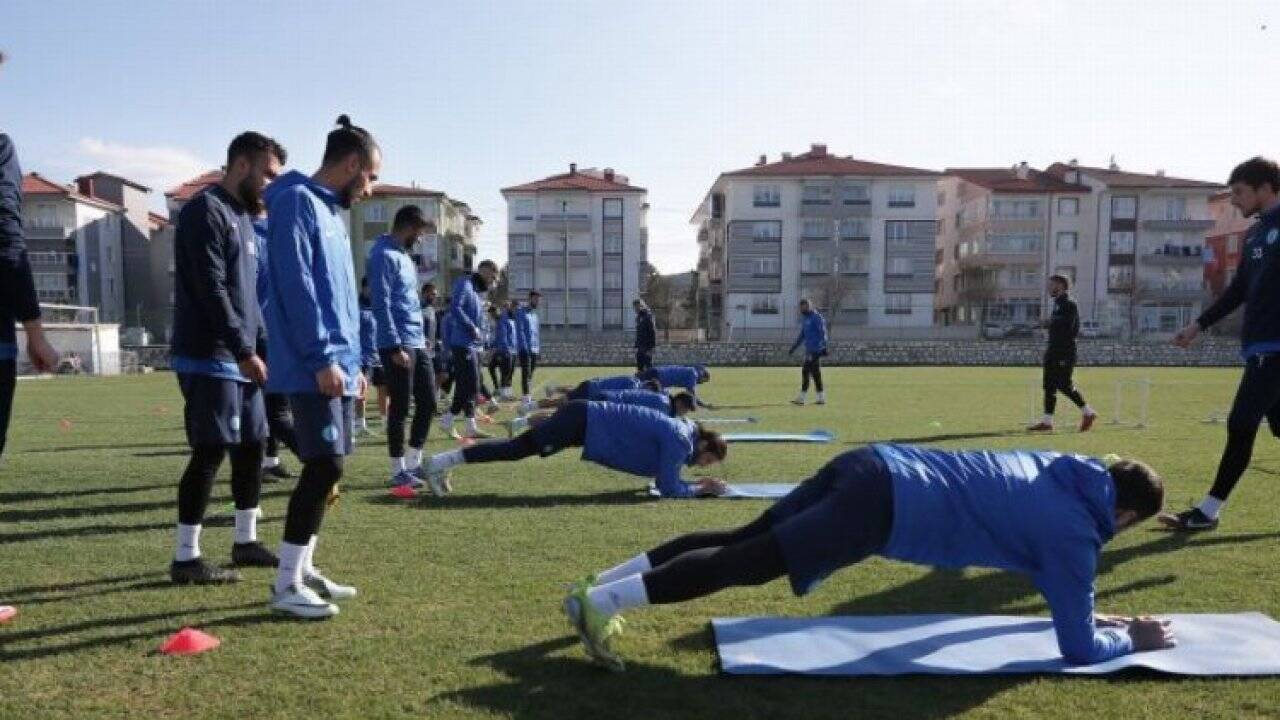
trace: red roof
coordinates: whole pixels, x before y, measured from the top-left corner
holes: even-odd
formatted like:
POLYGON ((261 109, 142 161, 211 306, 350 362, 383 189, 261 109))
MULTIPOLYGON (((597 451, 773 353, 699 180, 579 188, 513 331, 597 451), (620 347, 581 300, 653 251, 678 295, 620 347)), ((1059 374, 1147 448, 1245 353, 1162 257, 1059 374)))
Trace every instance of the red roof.
POLYGON ((118 210, 122 209, 119 205, 103 199, 85 196, 77 192, 71 187, 58 184, 47 179, 35 172, 31 172, 23 176, 22 183, 22 195, 40 196, 45 195, 55 195, 112 210, 118 210))
POLYGON ((501 192, 524 192, 544 190, 578 190, 594 192, 647 192, 644 188, 638 187, 590 172, 572 170, 568 173, 550 176, 544 179, 501 189, 501 192))
POLYGON ((995 192, 1028 193, 1076 192, 1089 193, 1091 189, 1084 185, 1069 183, 1048 173, 1028 168, 1026 178, 1019 178, 1017 171, 1011 168, 948 168, 945 173, 951 176, 955 176, 995 192))
POLYGON ((1178 188, 1220 190, 1224 187, 1222 184, 1167 176, 1158 174, 1147 174, 1128 172, 1115 169, 1081 166, 1072 166, 1062 163, 1054 163, 1045 171, 1059 177, 1064 177, 1068 171, 1075 170, 1093 176, 1113 187, 1154 188, 1178 188))
POLYGON ((92 173, 75 178, 77 182, 83 178, 90 178, 103 177, 113 179, 143 192, 150 192, 150 188, 128 179, 121 176, 103 171, 99 171, 92 173))
POLYGON ((813 145, 809 152, 775 162, 760 164, 747 168, 723 173, 724 176, 745 177, 834 176, 872 176, 881 177, 936 176, 940 174, 930 170, 865 161, 846 156, 842 157, 829 154, 824 145, 813 145))
POLYGON ((419 187, 395 185, 382 183, 374 186, 372 191, 372 195, 377 196, 400 196, 423 197, 439 197, 445 195, 442 192, 419 187))
POLYGON ((188 201, 205 188, 221 181, 224 174, 222 169, 208 171, 171 189, 165 193, 166 197, 184 202, 188 201))
POLYGON ((148 220, 160 230, 169 224, 168 218, 166 218, 153 212, 148 212, 148 220))

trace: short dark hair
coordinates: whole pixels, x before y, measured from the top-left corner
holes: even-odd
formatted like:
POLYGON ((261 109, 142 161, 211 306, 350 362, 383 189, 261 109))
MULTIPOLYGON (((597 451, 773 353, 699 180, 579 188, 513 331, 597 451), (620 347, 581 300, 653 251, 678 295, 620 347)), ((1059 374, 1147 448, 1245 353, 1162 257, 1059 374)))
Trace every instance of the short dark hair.
POLYGON ((495 262, 487 259, 480 262, 477 267, 477 270, 483 269, 487 267, 497 273, 498 268, 495 262))
POLYGON ((705 429, 701 424, 697 424, 696 427, 698 439, 699 452, 708 451, 715 455, 718 460, 722 461, 726 458, 728 450, 728 446, 726 441, 722 435, 717 431, 705 429))
POLYGON ((1071 285, 1070 279, 1064 275, 1060 274, 1054 274, 1049 277, 1050 281, 1059 283, 1069 290, 1071 285))
POLYGON ((1162 508, 1164 496, 1164 488, 1162 479, 1151 467, 1137 460, 1123 459, 1110 465, 1108 471, 1116 487, 1116 510, 1129 510, 1135 512, 1139 521, 1144 520, 1158 513, 1162 508))
POLYGON ((435 227, 434 223, 430 220, 426 218, 421 208, 415 205, 405 205, 398 209, 393 219, 393 231, 397 231, 411 227, 415 227, 427 230, 434 231, 435 227))
POLYGON ((434 290, 436 287, 434 282, 428 282, 422 285, 421 291, 425 292, 426 290, 430 289, 434 290))
POLYGON ((346 114, 339 116, 336 122, 339 127, 328 133, 322 164, 326 166, 342 161, 354 153, 359 155, 362 163, 365 167, 372 165, 374 152, 380 152, 379 146, 368 131, 353 124, 346 114))
POLYGON ((695 396, 685 390, 672 396, 671 400, 673 407, 682 404, 692 410, 696 410, 697 406, 697 402, 695 396))
POLYGON ((252 162, 261 154, 269 154, 275 157, 283 166, 287 161, 287 151, 274 139, 254 131, 247 131, 238 135, 233 139, 228 148, 226 165, 228 170, 237 158, 243 157, 252 162))
POLYGON ((1256 156, 1237 165, 1232 171, 1228 180, 1228 184, 1243 183, 1256 190, 1265 184, 1270 185, 1274 192, 1280 192, 1280 168, 1275 161, 1260 156, 1256 156))
POLYGON ((531 291, 527 294, 531 297, 540 297, 543 295, 537 290, 529 290, 531 291))

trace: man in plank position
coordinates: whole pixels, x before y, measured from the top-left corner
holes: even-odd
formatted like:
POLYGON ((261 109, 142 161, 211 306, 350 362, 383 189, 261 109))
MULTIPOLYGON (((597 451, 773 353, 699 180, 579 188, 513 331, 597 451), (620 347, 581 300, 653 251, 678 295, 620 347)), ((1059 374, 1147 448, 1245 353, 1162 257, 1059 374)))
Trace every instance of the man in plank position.
POLYGON ((734 586, 759 585, 787 575, 795 595, 805 595, 833 572, 874 555, 936 567, 989 567, 1029 574, 1049 605, 1063 659, 1072 664, 1092 664, 1125 654, 1171 646, 1174 640, 1167 620, 1095 618, 1093 586, 1101 546, 1120 531, 1156 514, 1163 504, 1163 481, 1140 461, 1120 460, 1107 466, 1095 459, 1049 452, 1011 451, 948 451, 900 445, 873 445, 841 454, 754 521, 734 530, 697 532, 679 537, 610 569, 575 583, 563 606, 591 657, 618 671, 624 666, 612 647, 612 639, 621 631, 618 614, 628 608, 688 601, 734 586))

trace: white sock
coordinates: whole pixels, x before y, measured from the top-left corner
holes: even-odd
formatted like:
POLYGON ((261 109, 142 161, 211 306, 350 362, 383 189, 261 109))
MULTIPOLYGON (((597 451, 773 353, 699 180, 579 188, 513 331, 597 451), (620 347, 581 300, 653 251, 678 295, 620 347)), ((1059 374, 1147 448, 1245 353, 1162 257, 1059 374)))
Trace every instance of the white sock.
POLYGON ((234 542, 238 545, 257 541, 256 525, 260 510, 256 507, 244 510, 236 509, 234 515, 235 528, 234 533, 234 542))
POLYGON ((405 459, 405 468, 408 470, 413 470, 420 467, 422 458, 422 449, 409 447, 405 459))
POLYGON ((390 470, 393 477, 405 471, 406 469, 405 457, 394 457, 390 459, 390 470))
POLYGON ((301 585, 304 557, 309 545, 297 545, 286 542, 280 544, 278 574, 273 587, 277 593, 283 592, 293 585, 301 585))
POLYGON ((434 455, 429 461, 431 470, 435 472, 442 472, 465 463, 462 448, 458 448, 434 455))
POLYGON ((1217 519, 1219 515, 1224 502, 1212 496, 1207 495, 1197 506, 1209 519, 1217 519))
POLYGON ((280 465, 280 461, 279 457, 264 457, 262 465, 262 469, 272 469, 277 467, 280 465))
POLYGON ((201 557, 199 538, 202 526, 198 524, 194 525, 188 525, 177 523, 177 547, 175 559, 180 562, 189 561, 201 557))
POLYGON ((635 574, 605 585, 597 585, 588 590, 588 597, 594 606, 607 616, 611 616, 630 608, 644 606, 650 604, 641 574, 635 574))
POLYGON ((826 399, 825 398, 825 392, 823 391, 817 391, 816 394, 817 399, 822 400, 826 399))
POLYGON ((525 429, 528 425, 528 420, 526 416, 514 418, 511 422, 511 427, 513 435, 525 429))
POLYGON ((526 394, 522 398, 522 402, 529 404, 533 403, 532 395, 526 394))
POLYGON ((1089 417, 1096 416, 1097 413, 1087 404, 1082 408, 1082 412, 1084 416, 1089 417))
POLYGON ((614 567, 600 573, 596 580, 596 585, 604 585, 627 577, 645 572, 652 568, 647 554, 642 553, 614 567))
POLYGON ((313 535, 305 549, 300 562, 301 570, 301 575, 304 579, 318 574, 314 566, 313 561, 316 547, 318 540, 318 535, 313 535))
POLYGON ((1042 416, 1042 423, 1048 425, 1052 425, 1054 420, 1053 415, 1051 414, 1046 414, 1042 416))
POLYGON ((466 431, 471 434, 478 434, 480 431, 476 419, 473 417, 467 417, 465 425, 466 431))

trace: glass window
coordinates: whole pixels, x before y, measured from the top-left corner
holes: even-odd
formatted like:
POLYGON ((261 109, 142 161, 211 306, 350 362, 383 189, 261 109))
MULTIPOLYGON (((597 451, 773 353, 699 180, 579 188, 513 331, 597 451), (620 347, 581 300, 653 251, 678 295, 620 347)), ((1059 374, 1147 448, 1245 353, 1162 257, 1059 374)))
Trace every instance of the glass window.
POLYGON ((528 289, 532 289, 532 272, 524 269, 518 269, 511 272, 512 283, 515 288, 523 290, 528 289))
POLYGON ((906 314, 908 315, 912 313, 911 298, 911 294, 899 293, 886 293, 884 297, 885 299, 885 314, 906 314))
POLYGON ((988 252, 995 253, 1038 253, 1041 248, 1041 236, 1037 233, 1005 233, 990 236, 987 245, 988 252))
POLYGON ((864 274, 869 273, 870 257, 866 254, 844 253, 840 255, 839 264, 839 271, 846 274, 864 274))
POLYGON ((753 186, 753 205, 756 207, 780 207, 780 186, 775 184, 761 184, 753 186))
POLYGON ((802 272, 807 273, 825 273, 829 272, 827 265, 827 259, 825 255, 818 253, 801 253, 801 264, 802 272))
POLYGON ((864 183, 847 182, 842 184, 841 189, 842 202, 846 205, 864 205, 870 202, 869 187, 864 183))
POLYGON ((864 238, 869 237, 868 221, 864 218, 845 218, 840 221, 840 237, 845 238, 864 238))
POLYGON ((1134 251, 1134 243, 1135 233, 1124 231, 1114 231, 1110 233, 1110 254, 1132 254, 1134 251))
POLYGON ((777 258, 759 258, 755 260, 755 275, 776 276, 780 274, 780 260, 777 258))
POLYGON ((891 275, 911 275, 914 271, 914 266, 912 258, 896 257, 888 258, 886 274, 891 275))
POLYGON ((512 254, 531 254, 534 250, 534 238, 530 235, 514 235, 510 237, 510 246, 512 254))
POLYGON ((1163 213, 1162 217, 1166 220, 1180 220, 1186 218, 1186 199, 1181 197, 1170 197, 1163 200, 1162 207, 1163 213))
POLYGON ((1136 219, 1136 198, 1131 196, 1112 197, 1112 213, 1111 217, 1114 219, 1136 219))
POLYGON ((621 233, 605 233, 602 238, 603 252, 608 253, 615 254, 623 252, 623 237, 621 233))
POLYGON ((997 218, 1034 218, 1040 216, 1040 200, 993 200, 991 204, 991 216, 997 218))
POLYGON ((830 238, 830 225, 828 221, 824 219, 815 219, 809 218, 803 220, 802 227, 802 236, 806 238, 830 238))
POLYGON ((606 198, 603 202, 603 213, 605 218, 621 218, 623 215, 623 203, 622 199, 614 198, 606 198))
POLYGON ((1077 216, 1079 213, 1079 198, 1058 198, 1058 216, 1077 216))
POLYGON ((752 315, 774 315, 779 314, 779 299, 777 295, 752 295, 751 310, 752 315))
POLYGON ((914 207, 915 203, 915 187, 908 185, 900 185, 889 188, 888 203, 889 207, 914 207))
POLYGON ((366 202, 362 210, 362 217, 367 222, 387 222, 387 217, 386 206, 380 202, 366 202))
POLYGON ((781 236, 781 224, 776 222, 756 222, 753 226, 753 238, 757 240, 779 240, 781 236))
POLYGON ((622 284, 622 274, 620 270, 605 270, 603 274, 603 289, 615 290, 621 288, 622 284))
POLYGON ((1134 277, 1134 267, 1130 265, 1114 265, 1109 267, 1108 272, 1108 289, 1114 291, 1126 291, 1132 289, 1134 277))
POLYGON ((1078 234, 1074 232, 1058 232, 1056 238, 1056 250, 1060 253, 1075 253, 1078 249, 1078 234))
POLYGON ((804 185, 802 193, 802 202, 806 205, 827 205, 831 204, 832 186, 824 184, 822 185, 804 185))

